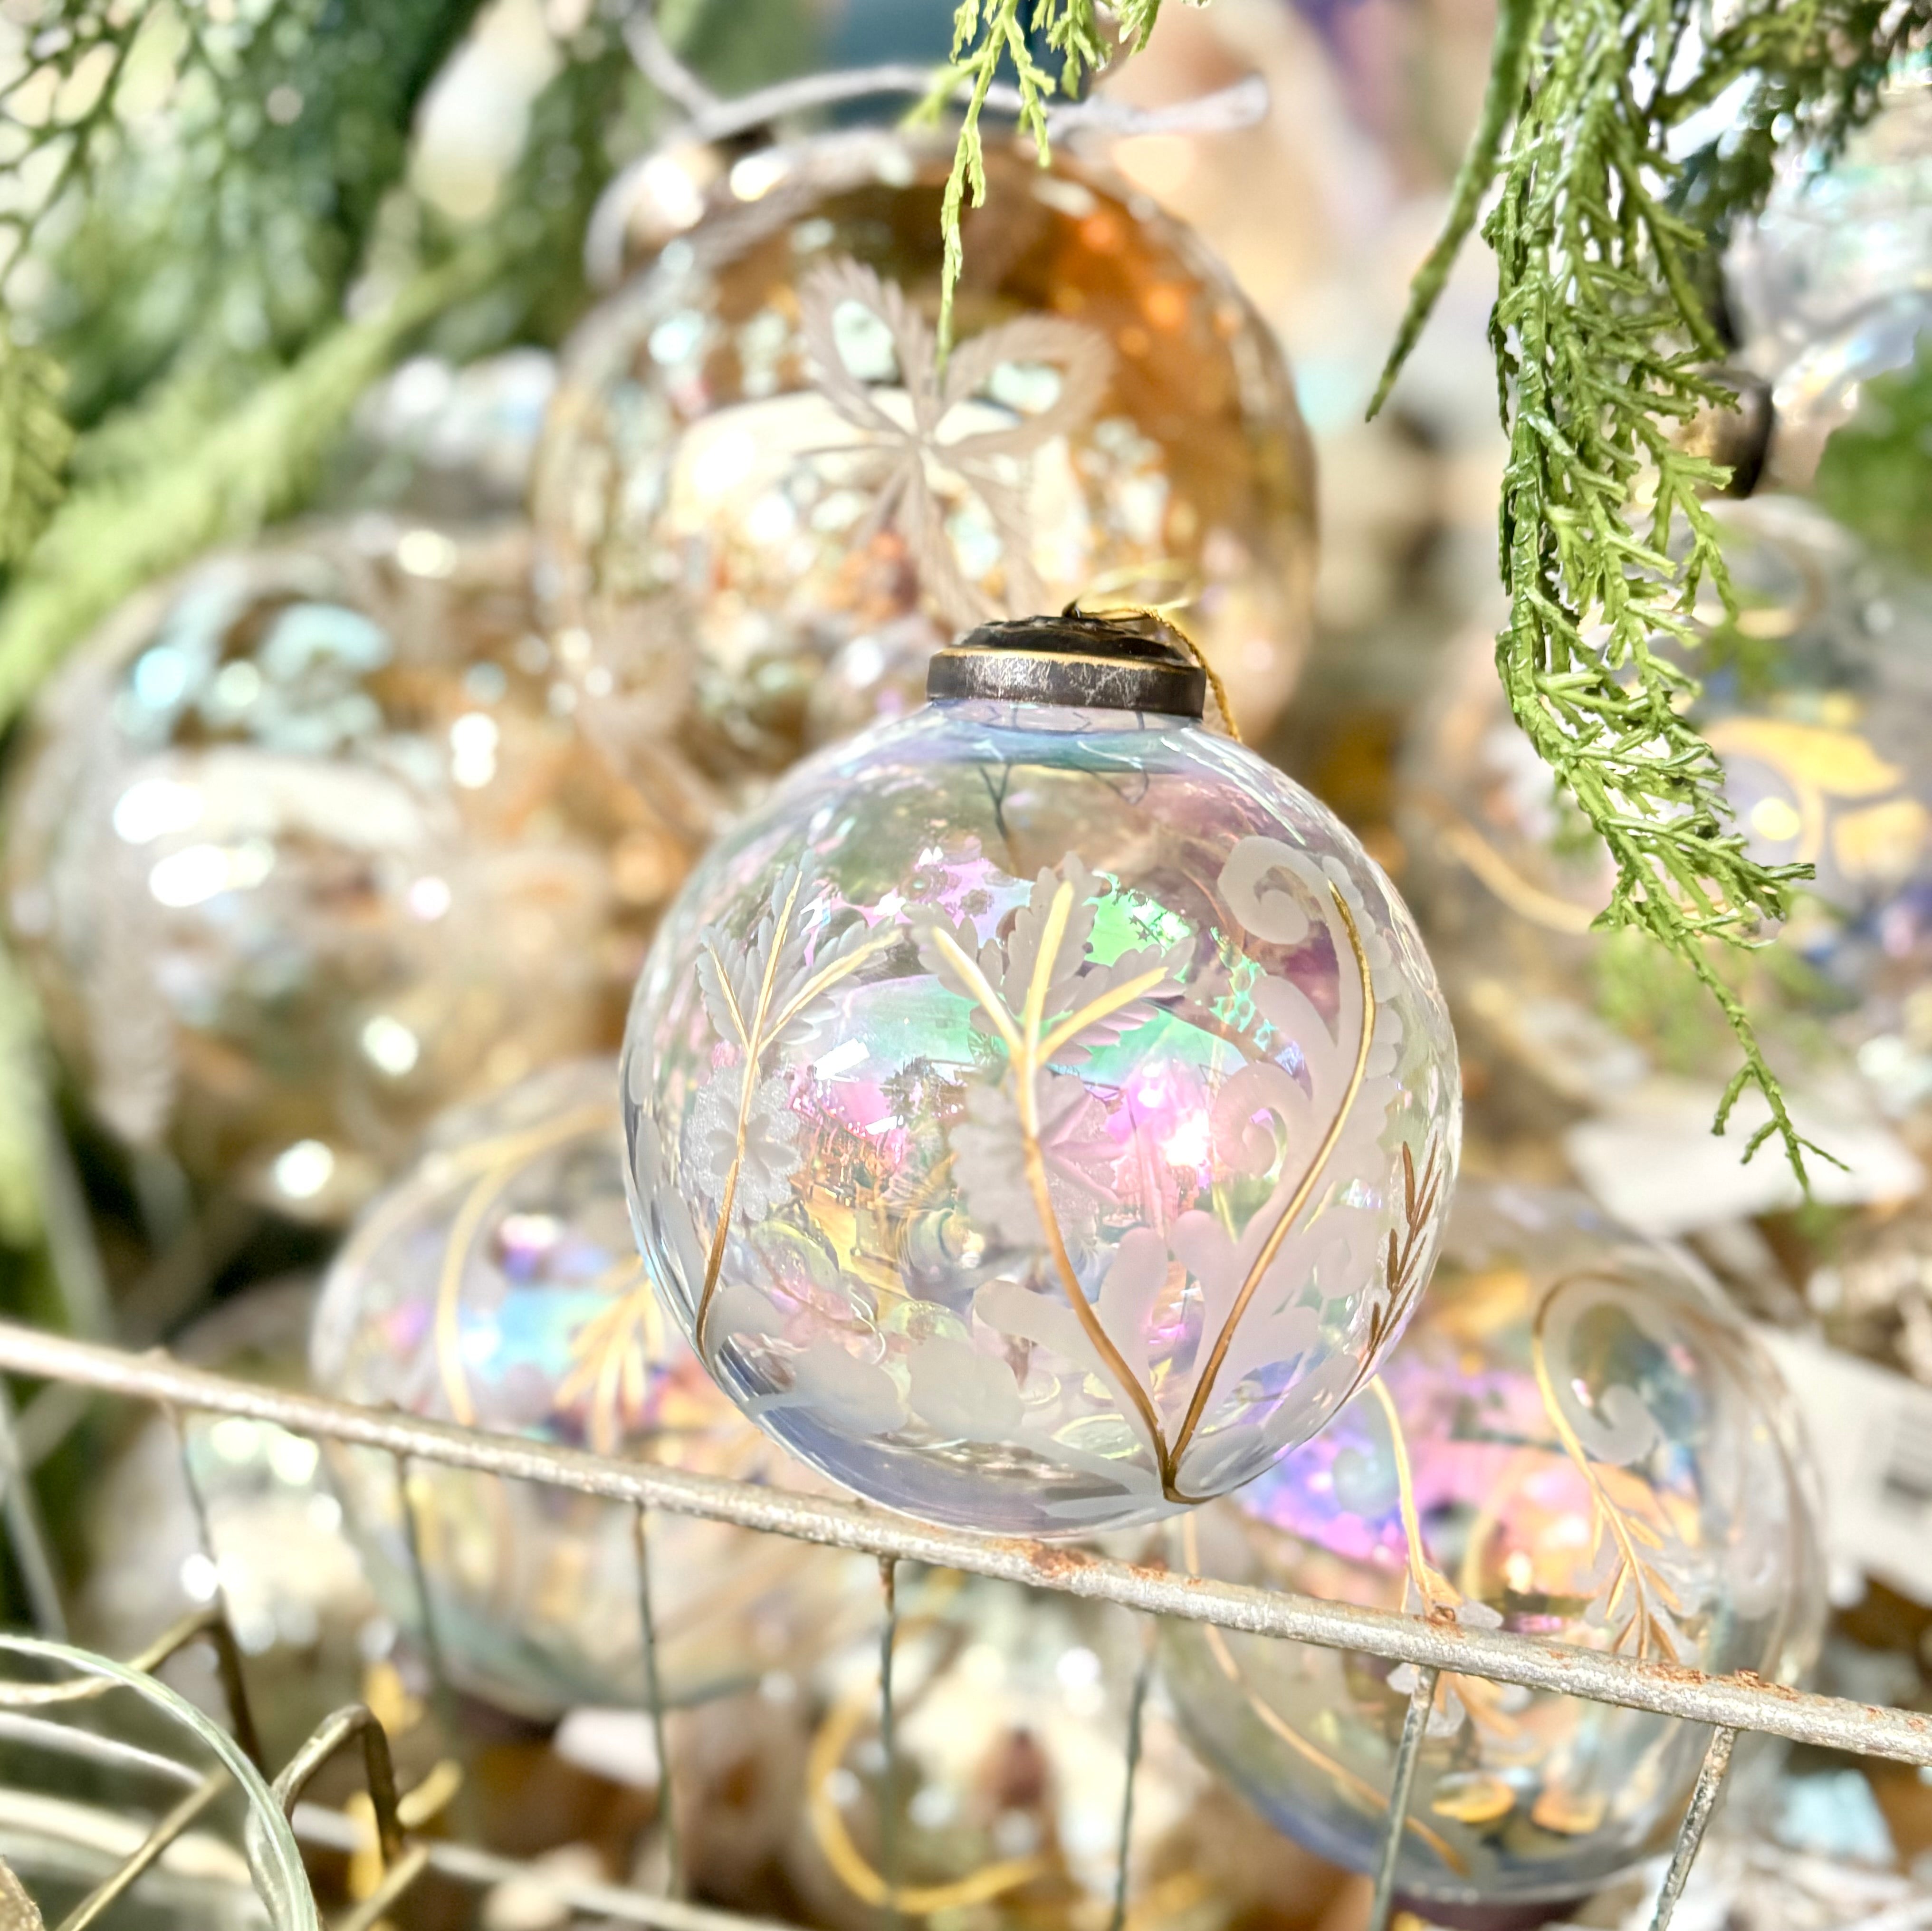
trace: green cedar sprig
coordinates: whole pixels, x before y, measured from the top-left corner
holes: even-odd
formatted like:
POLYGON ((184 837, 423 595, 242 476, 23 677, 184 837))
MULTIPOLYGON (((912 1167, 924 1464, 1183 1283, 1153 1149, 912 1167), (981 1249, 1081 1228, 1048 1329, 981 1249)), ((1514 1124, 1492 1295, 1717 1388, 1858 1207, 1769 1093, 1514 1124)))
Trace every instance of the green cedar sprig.
POLYGON ((1697 0, 1505 0, 1485 112, 1441 240, 1425 266, 1376 399, 1384 396, 1441 287, 1487 185, 1500 173, 1500 191, 1483 230, 1498 259, 1498 296, 1490 325, 1509 452, 1501 511, 1501 563, 1511 611, 1498 641, 1498 668, 1517 721, 1607 848, 1616 879, 1600 926, 1644 932, 1690 970, 1727 1022, 1742 1058, 1713 1123, 1720 1133, 1742 1093, 1756 1089, 1771 1116, 1746 1143, 1746 1159, 1774 1135, 1802 1181, 1806 1152, 1744 1005, 1710 953, 1711 941, 1753 945, 1809 868, 1759 863, 1732 826, 1719 759, 1685 717, 1697 686, 1659 641, 1695 647, 1690 608, 1703 579, 1736 611, 1705 494, 1723 473, 1677 448, 1673 432, 1724 390, 1705 371, 1721 353, 1699 293, 1698 269, 1715 235, 1763 203, 1778 140, 1798 141, 1828 155, 1875 107, 1886 71, 1932 17, 1924 0, 1748 0, 1714 34, 1697 0), (1680 126, 1742 82, 1747 92, 1732 130, 1687 170, 1669 152, 1680 126))
MULTIPOLYGON (((1501 0, 1488 88, 1440 238, 1422 267, 1370 413, 1384 401, 1492 190, 1484 233, 1497 257, 1500 289, 1490 327, 1509 454, 1500 510, 1500 563, 1511 613, 1498 642, 1498 668, 1516 719, 1615 861, 1616 884, 1600 926, 1646 934, 1693 974, 1728 1024, 1743 1062, 1724 1092, 1713 1129, 1721 1133, 1744 1091, 1762 1094, 1771 1118, 1748 1142, 1745 1158, 1774 1135, 1802 1180, 1806 1152, 1744 1006, 1710 948, 1756 944, 1808 868, 1762 866, 1748 855, 1724 799, 1722 764, 1685 716, 1697 690, 1681 658, 1697 641, 1690 616, 1699 584, 1708 578, 1729 610, 1736 606, 1704 497, 1724 473, 1676 446, 1681 426, 1730 392, 1706 371, 1722 353, 1706 311, 1714 245, 1733 221, 1762 205, 1779 146, 1797 142, 1828 156, 1875 107, 1887 71, 1932 25, 1932 0, 1742 0, 1715 26, 1706 0, 1501 0), (1742 83, 1744 98, 1724 137, 1684 164, 1670 153, 1679 129, 1742 83)), ((1004 59, 1019 74, 1024 125, 1045 152, 1046 104, 1055 82, 1028 53, 1017 0, 962 0, 953 61, 934 99, 968 78, 974 86, 945 209, 947 298, 957 278, 962 200, 983 195, 978 109, 1004 59)), ((1078 41, 1088 69, 1088 0, 1036 0, 1032 26, 1050 47, 1078 41)), ((1160 0, 1139 0, 1120 14, 1124 41, 1137 47, 1151 29, 1160 0)))
MULTIPOLYGON (((962 228, 965 207, 983 206, 986 190, 981 120, 987 97, 1003 65, 1010 62, 1018 86, 1020 128, 1033 138, 1042 164, 1050 155, 1047 108, 1055 94, 1077 97, 1084 80, 1109 59, 1111 43, 1096 0, 1034 0, 1029 11, 1024 0, 958 0, 950 62, 936 76, 932 89, 911 118, 933 121, 964 89, 967 95, 953 164, 944 197, 942 212, 944 254, 938 341, 942 355, 950 345, 953 300, 963 263, 962 228), (1057 74, 1036 58, 1035 41, 1060 58, 1057 74)), ((1152 30, 1162 0, 1125 0, 1112 11, 1121 50, 1137 51, 1152 30)))

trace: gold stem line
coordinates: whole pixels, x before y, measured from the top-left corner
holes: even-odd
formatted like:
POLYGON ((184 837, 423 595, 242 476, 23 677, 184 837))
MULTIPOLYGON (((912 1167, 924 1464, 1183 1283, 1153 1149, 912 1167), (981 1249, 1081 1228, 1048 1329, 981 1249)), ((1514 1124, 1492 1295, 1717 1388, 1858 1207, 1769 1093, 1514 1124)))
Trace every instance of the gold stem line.
MULTIPOLYGON (((1257 1717, 1274 1736, 1370 1808, 1386 1812, 1388 1800, 1374 1786, 1304 1737, 1247 1682, 1222 1629, 1211 1623, 1198 1624, 1210 1653, 1226 1678, 1240 1691, 1257 1717)), ((1406 1827, 1436 1854, 1456 1875, 1467 1874, 1468 1861, 1438 1833, 1412 1815, 1405 1818, 1406 1827)), ((1198 1525, 1190 1516, 1182 1524, 1184 1555, 1190 1575, 1200 1575, 1198 1525)))
POLYGON ((1426 1613, 1432 1614, 1438 1606, 1453 1607, 1454 1590, 1444 1593, 1448 1582, 1429 1561, 1416 1505, 1412 1467, 1403 1428, 1393 1398, 1380 1375, 1375 1375, 1366 1383, 1381 1406, 1391 1443, 1397 1482, 1400 1512, 1406 1544, 1408 1571, 1426 1613))
MULTIPOLYGON (((472 1243, 483 1220, 527 1157, 616 1119, 614 1105, 580 1107, 531 1129, 489 1140, 466 1151, 466 1164, 482 1157, 484 1161, 459 1210, 445 1245, 435 1305, 434 1344, 439 1375, 452 1419, 465 1427, 476 1425, 475 1410, 460 1354, 460 1298, 463 1273, 472 1243)), ((372 1216, 344 1246, 342 1261, 363 1265, 393 1228, 402 1203, 387 1213, 372 1216)))
POLYGON ((734 1152, 727 1175, 694 1325, 696 1350, 707 1362, 706 1325, 720 1274, 744 1156, 750 1111, 758 1081, 758 1061, 767 1011, 794 907, 802 883, 802 872, 796 875, 774 926, 751 1026, 746 1036, 734 1152))
MULTIPOLYGON (((1532 1365, 1544 1407, 1567 1455, 1586 1481, 1601 1524, 1608 1527, 1618 1547, 1623 1575, 1633 1593, 1640 1658, 1648 1655, 1651 1620, 1637 1554, 1621 1509, 1609 1495, 1600 1474, 1561 1407, 1549 1368, 1545 1338, 1546 1320, 1557 1297, 1571 1283, 1587 1276, 1576 1273, 1554 1283, 1539 1304, 1532 1325, 1531 1341, 1532 1365)), ((1614 1583, 1610 1599, 1612 1606, 1621 1590, 1620 1583, 1614 1583)))
POLYGON ((1191 1502, 1178 1488, 1180 1464, 1200 1424, 1235 1333, 1260 1284, 1312 1194, 1342 1134, 1364 1082, 1377 1011, 1369 961, 1353 916, 1339 890, 1331 884, 1330 891, 1357 962, 1360 984, 1362 1013, 1360 1038, 1348 1086, 1336 1113, 1311 1162, 1252 1263, 1219 1333, 1190 1402, 1163 1474, 1163 1489, 1170 1500, 1191 1502))
POLYGON ((975 961, 949 934, 935 927, 931 931, 933 941, 968 985, 973 997, 995 1026, 1011 1053, 1018 1053, 1021 1045, 1020 1036, 1000 999, 975 961))
POLYGON ((704 947, 710 955, 717 969, 718 986, 741 1047, 748 1044, 744 1020, 716 944, 707 939, 704 947))
POLYGON ((645 1361, 661 1351, 655 1294, 640 1261, 623 1272, 611 1302, 586 1321, 572 1340, 572 1368, 557 1387, 556 1405, 566 1409, 587 1395, 590 1402, 590 1444, 598 1453, 616 1453, 620 1443, 616 1417, 625 1406, 640 1407, 647 1374, 645 1361))
POLYGON ((874 932, 848 954, 836 960, 817 973, 770 1025, 770 1035, 778 1038, 796 1017, 815 999, 855 970, 868 958, 898 942, 904 935, 902 929, 893 926, 874 932))
POLYGON ((1049 1182, 1040 1139, 1036 1083, 1042 1011, 1053 966, 1071 910, 1073 893, 1070 884, 1060 884, 1047 911, 1026 998, 1012 1068, 1026 1175, 1049 1252, 1066 1298, 1085 1334, 1148 1433, 1157 1471, 1165 1474, 1168 1455, 1152 1398, 1120 1354, 1090 1302, 1074 1270, 1052 1202, 1049 1182))

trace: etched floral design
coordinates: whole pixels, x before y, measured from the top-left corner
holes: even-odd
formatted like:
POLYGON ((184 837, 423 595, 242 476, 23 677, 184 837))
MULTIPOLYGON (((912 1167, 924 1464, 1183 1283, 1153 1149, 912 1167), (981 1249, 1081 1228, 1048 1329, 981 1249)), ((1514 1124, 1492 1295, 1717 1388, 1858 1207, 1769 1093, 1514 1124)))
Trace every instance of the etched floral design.
MULTIPOLYGON (((967 1122, 954 1128, 950 1142, 968 1209, 979 1223, 998 1239, 1018 1246, 1036 1246, 1045 1237, 1039 1206, 1031 1188, 1019 1110, 1013 1094, 1004 1086, 974 1087, 967 1096, 967 1122)), ((1112 1177, 1120 1149, 1106 1137, 1105 1110, 1073 1075, 1048 1073, 1041 1077, 1036 1143, 1046 1170, 1048 1195, 1055 1221, 1069 1245, 1082 1248, 1092 1239, 1101 1207, 1112 1201, 1112 1177)))
POLYGON ((1675 1663, 1695 1652, 1680 1620, 1702 1608, 1714 1586, 1708 1561, 1687 1545, 1636 1465, 1648 1458, 1664 1439, 1657 1419, 1634 1387, 1615 1382, 1589 1401, 1574 1377, 1551 1366, 1570 1359, 1570 1337, 1591 1307, 1609 1301, 1657 1344, 1669 1350, 1680 1344, 1670 1320, 1642 1299, 1621 1293, 1614 1275, 1582 1273, 1556 1281, 1540 1301, 1531 1329, 1532 1361, 1546 1409, 1564 1451, 1589 1488, 1595 1512, 1590 1579, 1600 1587, 1584 1613, 1585 1622, 1606 1633, 1612 1651, 1675 1663))
MULTIPOLYGON (((1181 1466, 1194 1447, 1189 1479, 1212 1488, 1242 1443, 1219 1446, 1205 1424, 1216 1395, 1274 1367, 1300 1368, 1298 1398, 1268 1425, 1291 1434, 1313 1409, 1340 1407, 1357 1373, 1353 1356, 1322 1359, 1323 1304, 1360 1291, 1357 1248, 1373 1209, 1337 1199, 1306 1224, 1303 1219, 1336 1149, 1352 1134, 1378 1134, 1386 1104, 1356 1110, 1377 1053, 1393 1063, 1395 1033, 1378 1027, 1374 975, 1394 969, 1387 950, 1362 938, 1366 910, 1307 856, 1282 842, 1250 839, 1237 845, 1220 880, 1236 918, 1278 944, 1308 939, 1321 918, 1344 969, 1342 1019, 1334 1032, 1299 987, 1264 976, 1246 994, 1259 1026, 1296 1046, 1296 1072, 1268 1055, 1256 1029, 1223 1031, 1253 1056, 1228 1079, 1216 1105, 1216 1151, 1239 1173, 1276 1177, 1268 1197, 1237 1237, 1210 1211, 1190 1208, 1164 1231, 1139 1227, 1120 1240, 1098 1296, 1090 1298, 1079 1270, 1101 1211, 1114 1202, 1107 1179, 1120 1150, 1105 1134, 1105 1113, 1072 1066, 1149 1023, 1164 1006, 1208 1017, 1214 997, 1186 984, 1196 935, 1126 949, 1103 963, 1090 951, 1100 904, 1113 888, 1073 856, 1036 875, 1026 901, 991 938, 931 904, 914 914, 921 963, 973 1008, 974 1022, 1004 1048, 998 1084, 974 1089, 950 1141, 968 1209, 994 1239, 1039 1251, 1061 1302, 1039 1308, 1036 1291, 1010 1276, 980 1290, 975 1311, 1001 1332, 1051 1347, 1112 1383, 1127 1404, 1168 1502, 1188 1500, 1181 1466), (1192 1283, 1201 1341, 1192 1374, 1155 1386, 1146 1336, 1154 1301, 1166 1286, 1172 1261, 1192 1283)), ((1433 1160, 1419 1190, 1408 1155, 1407 1246, 1390 1241, 1391 1269, 1366 1317, 1377 1346, 1392 1335, 1423 1274, 1421 1230, 1434 1206, 1433 1160)))
POLYGON ((874 502, 856 544, 890 524, 903 539, 920 580, 944 621, 963 629, 993 617, 1030 614, 1043 606, 1046 593, 1034 562, 1027 497, 1032 456, 1045 444, 1081 429, 1097 410, 1111 378, 1112 355, 1103 337, 1084 326, 1050 316, 1027 315, 961 342, 940 370, 933 332, 898 287, 848 258, 830 263, 808 275, 800 288, 802 332, 821 392, 838 414, 863 436, 850 452, 862 457, 874 502), (997 603, 964 567, 949 522, 944 477, 970 491, 982 505, 999 541, 1004 598, 997 603), (854 308, 888 346, 896 384, 874 384, 855 372, 840 324, 854 308), (1000 371, 1048 369, 1057 379, 1051 401, 1028 410, 998 399, 993 385, 1000 371), (970 426, 992 414, 994 427, 970 426))
POLYGON ((743 1104, 744 1073, 741 1065, 722 1066, 698 1097, 688 1118, 686 1168, 705 1201, 715 1206, 723 1200, 728 1185, 734 1188, 736 1207, 751 1224, 763 1220, 787 1197, 801 1162, 797 1146, 797 1122, 787 1106, 788 1082, 783 1074, 770 1074, 759 1082, 748 1107, 743 1104))
POLYGON ((700 1093, 692 1114, 698 1173, 715 1176, 716 1217, 695 1322, 697 1344, 706 1350, 707 1320, 734 1221, 760 1219, 783 1197, 796 1161, 783 1078, 762 1075, 766 1055, 775 1047, 808 1041, 820 1017, 820 1002, 866 961, 901 940, 898 928, 872 929, 856 913, 836 911, 825 889, 808 883, 801 866, 781 869, 754 931, 740 943, 714 927, 700 934, 697 973, 700 993, 726 1058, 700 1093))
POLYGON ((1312 801, 1237 748, 1172 720, 1032 726, 1021 707, 939 704, 806 768, 720 845, 652 957, 629 1030, 628 1112, 638 1235, 668 1303, 735 1399, 786 1445, 858 1491, 938 1521, 1054 1535, 1154 1520, 1250 1479, 1337 1411, 1372 1354, 1390 1345, 1428 1272, 1454 1161, 1453 1047, 1438 995, 1386 884, 1312 801))

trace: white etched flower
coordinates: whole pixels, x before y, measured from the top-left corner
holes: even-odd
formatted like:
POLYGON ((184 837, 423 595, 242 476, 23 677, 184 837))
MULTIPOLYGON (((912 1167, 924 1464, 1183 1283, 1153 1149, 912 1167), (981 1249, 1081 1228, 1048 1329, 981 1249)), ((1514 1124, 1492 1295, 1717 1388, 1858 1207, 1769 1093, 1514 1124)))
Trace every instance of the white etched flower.
POLYGON ((736 1065, 718 1068, 698 1095, 688 1116, 685 1170, 714 1210, 718 1210, 735 1162, 736 1175, 733 1202, 734 1216, 752 1224, 765 1218, 791 1195, 793 1179, 802 1163, 796 1143, 800 1124, 790 1107, 788 1085, 783 1075, 772 1074, 760 1081, 741 1117, 742 1069, 736 1065))

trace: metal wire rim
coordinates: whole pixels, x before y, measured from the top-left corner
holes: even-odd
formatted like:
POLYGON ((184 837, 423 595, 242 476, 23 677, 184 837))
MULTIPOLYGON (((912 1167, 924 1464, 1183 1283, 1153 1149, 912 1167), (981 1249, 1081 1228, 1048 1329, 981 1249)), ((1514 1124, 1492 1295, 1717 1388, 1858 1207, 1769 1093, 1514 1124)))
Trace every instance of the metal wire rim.
MULTIPOLYGON (((900 1560, 958 1570, 1244 1632, 1356 1651, 1415 1666, 1418 1675, 1395 1770, 1369 1926, 1382 1931, 1393 1909, 1397 1854, 1429 1704, 1440 1673, 1470 1675, 1708 1725, 1713 1731, 1659 1896, 1653 1931, 1666 1927, 1719 1798, 1737 1733, 1751 1731, 1832 1749, 1932 1767, 1932 1716, 1799 1691, 1744 1673, 1726 1677, 1511 1634, 1261 1590, 1110 1559, 1074 1548, 937 1528, 850 1501, 799 1495, 254 1385, 178 1364, 158 1350, 142 1356, 0 1322, 0 1371, 148 1402, 178 1416, 190 1412, 245 1416, 299 1434, 386 1451, 403 1467, 418 1459, 562 1488, 632 1506, 697 1516, 876 1557, 886 1581, 886 1653, 893 1623, 892 1569, 900 1560)), ((520 1867, 479 1849, 415 1845, 392 1866, 382 1895, 390 1899, 425 1867, 487 1883, 520 1867)), ((628 1890, 628 1920, 686 1930, 742 1920, 628 1890)), ((16 1499, 25 1484, 4 1407, 0 1409, 0 1503, 16 1499)), ((340 1831, 304 1806, 317 1842, 340 1831)), ((5 1515, 17 1546, 27 1512, 9 1509, 5 1515)), ((595 1887, 608 1914, 614 1887, 595 1887)))

